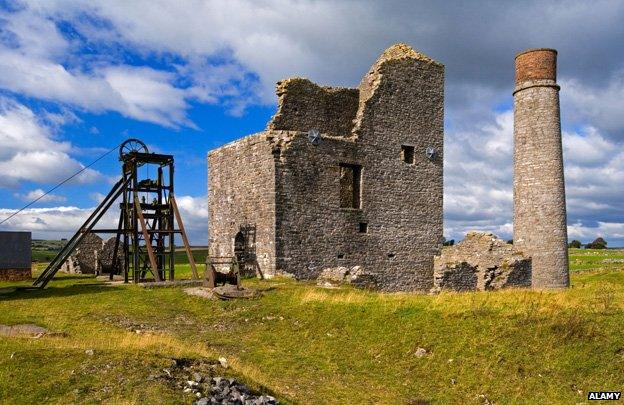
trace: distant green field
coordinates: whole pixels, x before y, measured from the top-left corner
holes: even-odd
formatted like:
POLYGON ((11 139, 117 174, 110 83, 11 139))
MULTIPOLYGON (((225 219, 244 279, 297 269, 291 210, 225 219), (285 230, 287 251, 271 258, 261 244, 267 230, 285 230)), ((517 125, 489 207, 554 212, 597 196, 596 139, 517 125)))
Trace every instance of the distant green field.
MULTIPOLYGON (((67 241, 55 240, 32 240, 32 262, 45 263, 50 262, 62 248, 67 241)), ((198 263, 204 263, 207 252, 207 248, 200 248, 198 249, 192 248, 194 260, 198 263)), ((178 251, 175 252, 175 264, 181 264, 188 263, 188 259, 185 251, 178 251)))
POLYGON ((582 249, 569 249, 569 259, 571 271, 586 271, 609 270, 621 270, 624 266, 624 249, 606 249, 602 250, 582 249))

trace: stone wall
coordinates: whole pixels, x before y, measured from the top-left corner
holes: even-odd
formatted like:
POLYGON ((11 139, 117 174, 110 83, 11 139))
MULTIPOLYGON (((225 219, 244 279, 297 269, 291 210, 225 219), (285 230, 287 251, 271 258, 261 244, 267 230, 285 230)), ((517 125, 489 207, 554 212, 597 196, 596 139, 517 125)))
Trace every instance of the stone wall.
POLYGON ((32 264, 31 247, 31 232, 0 232, 0 281, 19 281, 31 279, 31 268, 32 264))
POLYGON ((210 254, 215 255, 230 251, 236 231, 243 220, 256 223, 258 235, 264 234, 268 269, 295 275, 298 279, 315 279, 325 268, 363 266, 366 272, 383 291, 429 290, 433 283, 433 256, 439 252, 442 241, 442 194, 444 66, 402 44, 388 48, 373 66, 358 89, 339 89, 323 88, 303 79, 287 81, 279 85, 280 106, 267 131, 217 149, 209 155, 209 188, 210 254), (357 166, 361 173, 359 205, 341 208, 341 165, 357 166), (322 143, 314 146, 307 138, 307 130, 318 128, 322 134, 322 143), (405 162, 402 158, 402 145, 414 149, 413 161, 405 162), (436 153, 430 159, 424 152, 431 147, 436 153))
POLYGON ((60 270, 67 273, 90 274, 96 274, 99 270, 99 266, 98 261, 101 257, 104 244, 102 238, 97 235, 92 233, 88 233, 77 246, 72 254, 62 265, 60 270))
POLYGON ((441 255, 435 257, 434 266, 434 285, 433 292, 438 292, 442 290, 467 291, 480 290, 478 291, 494 290, 511 287, 530 287, 532 278, 531 265, 531 260, 516 249, 513 245, 509 244, 490 233, 469 232, 463 241, 454 246, 443 248, 441 255))
MULTIPOLYGON (((113 263, 113 255, 115 247, 116 241, 116 237, 111 237, 105 242, 104 242, 99 260, 101 267, 100 272, 107 272, 112 267, 113 263)), ((117 252, 116 269, 114 274, 122 274, 123 272, 125 259, 124 256, 124 245, 123 238, 121 238, 118 248, 117 252)))
POLYGON ((533 287, 540 288, 568 287, 569 282, 565 190, 559 108, 559 87, 556 83, 556 51, 547 49, 538 49, 520 53, 516 59, 516 86, 514 94, 514 242, 517 247, 533 258, 533 287))
POLYGON ((270 133, 260 133, 229 144, 209 153, 208 158, 208 196, 209 218, 209 255, 214 256, 234 256, 234 240, 242 225, 252 224, 256 225, 256 254, 260 271, 265 275, 269 276, 275 273, 275 165, 273 153, 274 142, 270 133))

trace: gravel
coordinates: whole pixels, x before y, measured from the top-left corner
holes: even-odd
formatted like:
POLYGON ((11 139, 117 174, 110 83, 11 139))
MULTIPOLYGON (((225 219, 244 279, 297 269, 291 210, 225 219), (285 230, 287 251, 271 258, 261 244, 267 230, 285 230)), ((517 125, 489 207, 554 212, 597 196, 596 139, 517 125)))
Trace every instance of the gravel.
POLYGON ((160 370, 163 372, 147 376, 147 381, 164 381, 179 390, 186 396, 194 396, 194 403, 202 405, 214 404, 251 405, 271 405, 279 403, 273 396, 254 391, 234 378, 215 376, 215 372, 224 368, 219 362, 212 363, 186 359, 172 359, 171 367, 160 370))
POLYGON ((200 384, 195 381, 187 381, 186 392, 195 394, 199 398, 196 403, 197 405, 218 404, 262 405, 272 405, 280 403, 274 397, 267 395, 252 393, 250 389, 245 385, 238 382, 234 378, 215 377, 208 380, 204 384, 200 384))

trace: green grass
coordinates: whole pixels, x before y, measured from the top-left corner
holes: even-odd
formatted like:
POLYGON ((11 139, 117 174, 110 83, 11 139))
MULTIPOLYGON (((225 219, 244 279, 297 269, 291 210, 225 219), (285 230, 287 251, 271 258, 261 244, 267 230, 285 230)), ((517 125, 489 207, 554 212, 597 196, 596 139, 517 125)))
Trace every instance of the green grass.
MULTIPOLYGON (((67 402, 190 403, 192 399, 160 381, 146 381, 147 376, 161 370, 174 358, 214 359, 224 355, 233 366, 222 372, 233 374, 255 387, 266 387, 287 403, 406 403, 420 399, 438 403, 484 403, 485 398, 496 403, 584 403, 588 390, 621 390, 624 385, 624 263, 603 268, 603 252, 571 251, 572 272, 572 288, 559 291, 510 290, 493 293, 446 293, 436 296, 409 294, 383 294, 352 289, 328 290, 282 278, 264 281, 245 280, 246 286, 267 289, 261 299, 222 302, 187 296, 179 288, 146 290, 133 285, 103 286, 90 277, 61 277, 43 291, 22 291, 0 297, 0 324, 35 323, 67 335, 36 339, 0 337, 0 396, 6 403, 67 402), (421 346, 431 353, 420 359, 414 353, 421 346), (85 349, 94 349, 94 356, 85 355, 85 349), (135 328, 150 331, 137 335, 135 328), (586 263, 599 266, 590 271, 586 263)), ((177 266, 178 275, 189 277, 189 266, 177 266)), ((612 258, 620 257, 624 251, 608 251, 612 258)))

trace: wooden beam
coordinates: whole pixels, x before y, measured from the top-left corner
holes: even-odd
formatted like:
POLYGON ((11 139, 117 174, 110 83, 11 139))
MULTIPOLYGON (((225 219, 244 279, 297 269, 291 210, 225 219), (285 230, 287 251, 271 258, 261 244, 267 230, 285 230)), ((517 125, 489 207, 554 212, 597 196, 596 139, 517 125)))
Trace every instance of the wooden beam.
POLYGON ((196 264, 193 257, 185 230, 182 220, 181 216, 178 209, 177 203, 173 194, 170 194, 170 199, 173 210, 179 227, 183 242, 192 271, 194 279, 199 279, 196 264))
POLYGON ((149 234, 147 230, 147 227, 139 202, 138 198, 135 194, 135 207, 142 231, 145 243, 146 243, 146 248, 149 258, 152 269, 152 273, 154 274, 156 281, 162 281, 160 275, 159 270, 157 266, 155 256, 151 244, 151 240, 149 234))

